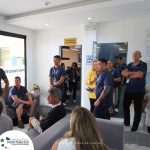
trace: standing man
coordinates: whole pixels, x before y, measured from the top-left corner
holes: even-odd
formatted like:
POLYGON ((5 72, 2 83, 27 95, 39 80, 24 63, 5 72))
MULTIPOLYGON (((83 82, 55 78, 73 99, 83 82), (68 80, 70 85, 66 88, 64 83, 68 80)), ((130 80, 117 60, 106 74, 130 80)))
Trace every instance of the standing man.
POLYGON ((49 74, 49 78, 50 88, 52 87, 56 87, 60 89, 61 91, 62 96, 63 96, 64 90, 64 86, 65 74, 65 70, 64 68, 60 66, 61 58, 59 55, 55 55, 53 59, 54 65, 55 66, 51 68, 49 74))
POLYGON ((117 86, 118 90, 118 97, 116 101, 117 101, 114 111, 117 113, 118 113, 120 104, 123 100, 124 94, 124 88, 125 90, 124 83, 123 82, 124 78, 122 78, 121 74, 124 69, 125 69, 126 65, 123 65, 122 62, 122 57, 121 56, 117 56, 116 55, 114 64, 114 68, 118 73, 118 80, 116 80, 114 84, 116 88, 117 86))
POLYGON ((107 60, 102 58, 103 59, 99 59, 97 63, 97 70, 99 74, 98 75, 96 83, 96 102, 93 104, 95 105, 94 112, 95 117, 98 118, 108 119, 107 115, 109 107, 110 107, 112 103, 112 99, 113 91, 112 93, 113 85, 113 78, 111 74, 107 69, 107 60))
POLYGON ((21 118, 24 111, 24 110, 28 110, 29 111, 29 115, 31 116, 33 115, 33 111, 35 106, 35 102, 31 100, 33 99, 32 98, 30 94, 24 86, 21 86, 21 78, 17 76, 16 78, 15 76, 15 84, 10 90, 8 98, 9 102, 8 102, 9 107, 13 108, 16 112, 18 120, 18 127, 20 128, 24 128, 24 125, 22 121, 22 118, 21 118))
POLYGON ((134 105, 134 113, 135 111, 133 125, 131 129, 131 131, 137 131, 141 119, 141 115, 142 101, 144 97, 145 91, 145 87, 146 83, 145 79, 147 71, 147 64, 139 59, 143 56, 141 56, 141 52, 136 50, 137 51, 134 51, 132 56, 133 60, 133 62, 129 63, 127 67, 127 69, 122 72, 122 75, 127 78, 126 81, 126 87, 124 99, 123 103, 124 115, 124 122, 125 126, 130 126, 130 106, 133 99, 134 105))
POLYGON ((121 81, 121 78, 119 70, 115 68, 113 68, 113 64, 111 60, 109 60, 108 62, 107 60, 107 65, 108 63, 107 67, 110 73, 112 74, 114 83, 113 86, 113 100, 112 107, 113 109, 111 113, 113 114, 114 113, 114 109, 117 104, 118 100, 118 83, 122 82, 121 81))
POLYGON ((6 109, 5 100, 4 100, 8 91, 9 83, 9 82, 5 73, 3 69, 1 67, 0 70, 0 101, 2 102, 3 106, 3 112, 1 113, 6 114, 7 114, 6 109), (4 89, 2 89, 1 82, 1 80, 3 80, 5 84, 4 89))

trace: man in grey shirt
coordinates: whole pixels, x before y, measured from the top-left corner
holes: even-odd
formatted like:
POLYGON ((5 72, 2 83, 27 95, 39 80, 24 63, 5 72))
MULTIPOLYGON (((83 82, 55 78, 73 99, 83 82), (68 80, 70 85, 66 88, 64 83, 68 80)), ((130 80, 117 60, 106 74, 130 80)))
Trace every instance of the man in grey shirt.
POLYGON ((3 114, 2 113, 3 109, 3 105, 1 101, 0 102, 0 135, 7 131, 12 130, 13 130, 13 122, 12 121, 7 115, 3 114))

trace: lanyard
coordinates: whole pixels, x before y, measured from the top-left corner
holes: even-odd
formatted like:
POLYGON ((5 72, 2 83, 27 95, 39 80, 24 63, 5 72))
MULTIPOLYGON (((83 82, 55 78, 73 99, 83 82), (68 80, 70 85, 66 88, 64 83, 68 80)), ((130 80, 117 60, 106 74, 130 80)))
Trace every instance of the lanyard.
POLYGON ((138 66, 139 66, 143 63, 142 62, 141 60, 138 64, 134 65, 134 63, 132 64, 132 68, 130 69, 135 70, 136 70, 138 66))

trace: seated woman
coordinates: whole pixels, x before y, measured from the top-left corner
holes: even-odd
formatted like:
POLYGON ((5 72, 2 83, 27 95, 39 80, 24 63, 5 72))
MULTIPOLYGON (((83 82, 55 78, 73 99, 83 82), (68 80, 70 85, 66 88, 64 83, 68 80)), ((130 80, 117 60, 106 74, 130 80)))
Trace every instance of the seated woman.
POLYGON ((64 136, 64 137, 56 141, 53 145, 51 149, 52 150, 107 150, 107 148, 104 143, 98 129, 96 121, 93 115, 90 111, 85 108, 81 107, 78 107, 74 108, 71 114, 70 123, 70 129, 64 136))

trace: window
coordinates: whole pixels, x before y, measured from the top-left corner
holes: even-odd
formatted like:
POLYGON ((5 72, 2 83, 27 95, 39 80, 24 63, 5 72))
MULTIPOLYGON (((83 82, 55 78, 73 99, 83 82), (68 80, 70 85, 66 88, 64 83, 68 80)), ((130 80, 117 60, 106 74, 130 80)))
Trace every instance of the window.
MULTIPOLYGON (((25 58, 26 50, 26 36, 12 33, 1 31, 0 32, 0 66, 5 72, 8 78, 10 86, 14 85, 14 77, 16 76, 20 76, 22 81, 22 83, 21 84, 25 86, 26 84, 26 56, 25 58)), ((3 87, 3 83, 2 81, 2 85, 3 87)))

